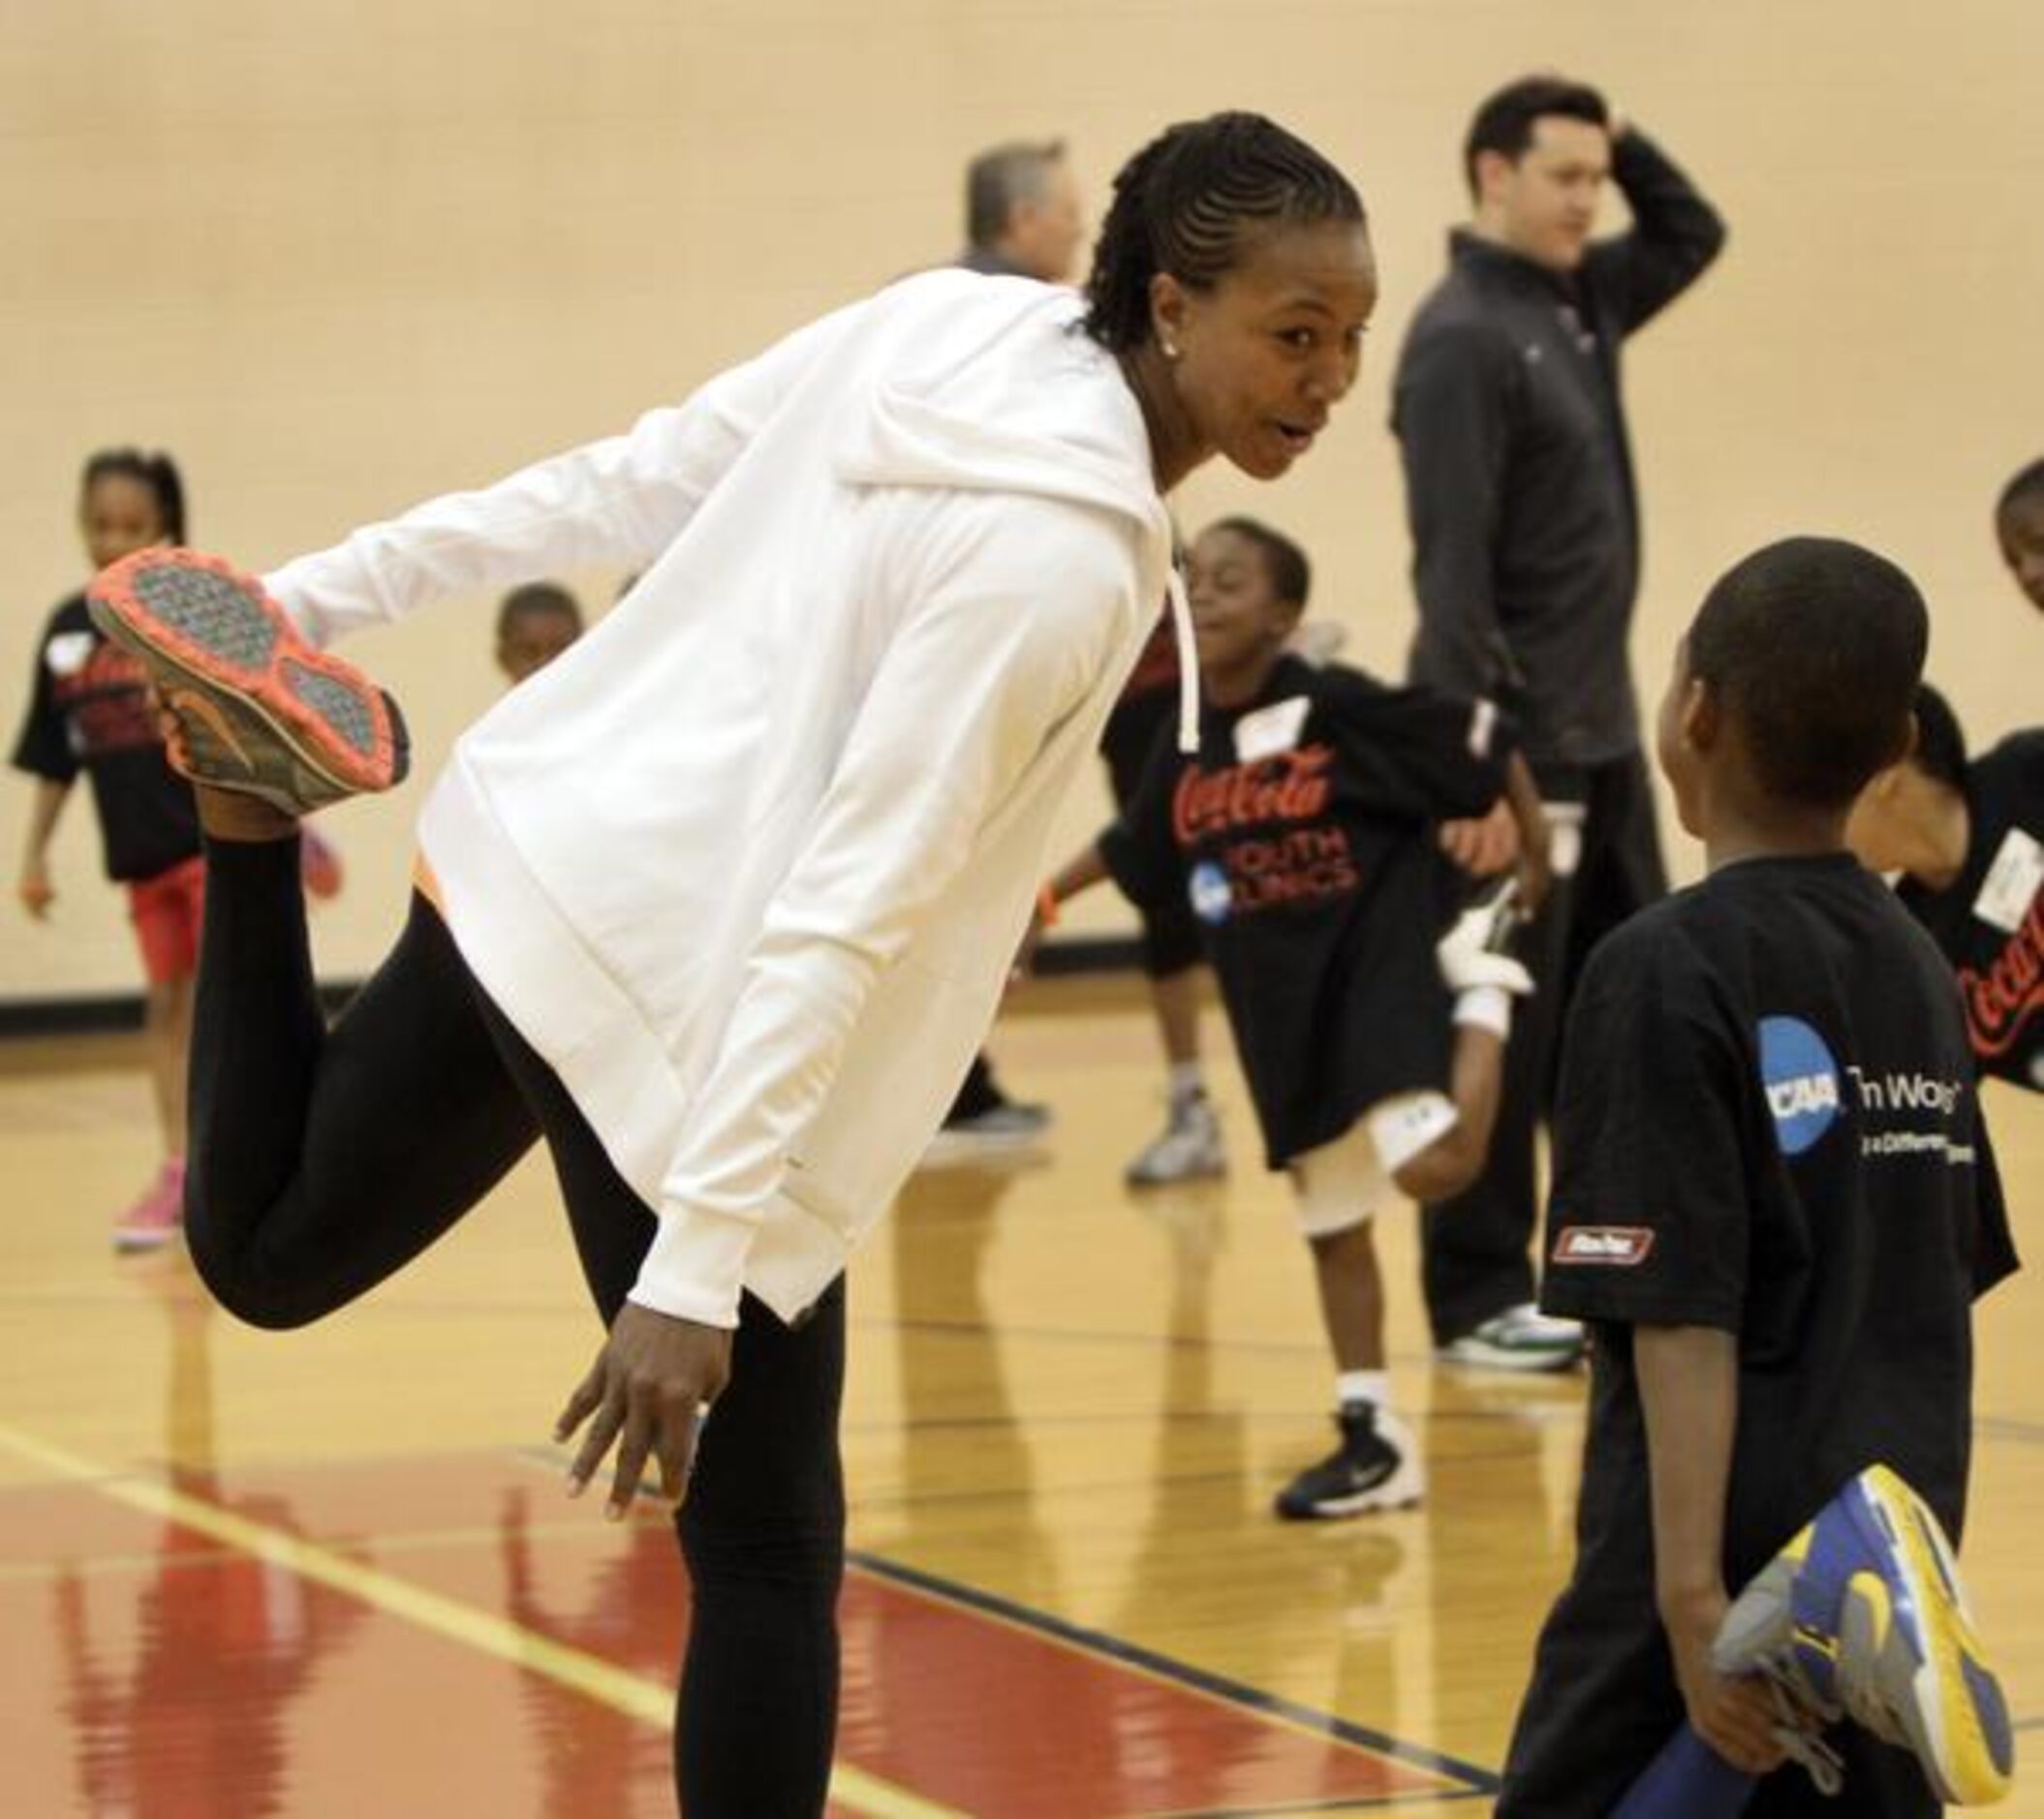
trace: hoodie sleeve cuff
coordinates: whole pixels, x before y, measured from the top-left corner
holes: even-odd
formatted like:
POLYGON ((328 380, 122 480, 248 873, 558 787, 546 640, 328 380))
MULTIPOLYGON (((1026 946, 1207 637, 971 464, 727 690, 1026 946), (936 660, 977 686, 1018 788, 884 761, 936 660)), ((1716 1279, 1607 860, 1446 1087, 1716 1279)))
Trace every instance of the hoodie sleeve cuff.
POLYGON ((728 1329, 737 1327, 744 1269, 758 1228, 754 1221, 692 1209, 666 1212, 628 1298, 638 1306, 674 1318, 728 1329))
POLYGON ((299 584, 300 562, 294 562, 262 577, 263 589, 280 607, 301 636, 318 648, 325 648, 331 642, 330 630, 320 614, 312 607, 299 584))

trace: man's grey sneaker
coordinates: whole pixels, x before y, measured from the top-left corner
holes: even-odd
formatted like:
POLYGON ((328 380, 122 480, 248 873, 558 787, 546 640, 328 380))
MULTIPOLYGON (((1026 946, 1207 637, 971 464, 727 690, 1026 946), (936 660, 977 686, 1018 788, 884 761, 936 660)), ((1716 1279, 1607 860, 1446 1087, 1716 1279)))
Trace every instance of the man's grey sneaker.
POLYGON ((1124 1181, 1132 1187, 1162 1186, 1225 1175, 1227 1163, 1220 1120, 1204 1092, 1189 1094, 1173 1100, 1166 1127, 1130 1162, 1125 1171, 1124 1181))
POLYGON ((1581 1322, 1546 1316, 1531 1304, 1522 1304, 1481 1322, 1476 1328, 1438 1347, 1437 1355, 1441 1361, 1469 1367, 1522 1372, 1559 1372, 1572 1368, 1584 1354, 1585 1337, 1581 1322))
POLYGON ((179 724, 180 767, 199 784, 260 798, 287 815, 300 816, 352 795, 390 788, 405 776, 409 763, 408 735, 394 701, 356 669, 311 647, 255 579, 219 559, 175 546, 139 551, 102 571, 88 587, 88 611, 102 632, 140 660, 163 705, 179 724))
POLYGON ((1283 1519, 1300 1521, 1336 1519, 1418 1504, 1424 1494, 1424 1469, 1412 1437, 1396 1417, 1369 1403, 1346 1405, 1335 1417, 1342 1442, 1334 1453, 1302 1472, 1275 1497, 1275 1513, 1283 1519))

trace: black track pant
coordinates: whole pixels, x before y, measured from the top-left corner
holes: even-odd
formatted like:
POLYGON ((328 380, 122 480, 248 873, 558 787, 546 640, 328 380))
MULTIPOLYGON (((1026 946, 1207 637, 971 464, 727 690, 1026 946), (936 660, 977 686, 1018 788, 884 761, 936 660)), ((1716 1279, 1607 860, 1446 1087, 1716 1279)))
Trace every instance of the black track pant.
POLYGON ((1551 1104, 1566 1008, 1589 954, 1605 935, 1666 892, 1652 789, 1643 755, 1635 754, 1609 763, 1564 773, 1537 767, 1538 786, 1551 806, 1572 805, 1581 817, 1576 860, 1565 872, 1559 866, 1548 901, 1528 931, 1519 950, 1534 978, 1536 994, 1518 1008, 1505 1056, 1502 1098, 1485 1169, 1470 1189, 1434 1209, 1421 1221, 1424 1292, 1436 1343, 1446 1343, 1506 1309, 1533 1300, 1534 1280, 1528 1249, 1537 1227, 1536 1135, 1551 1104))
MULTIPOLYGON (((403 1266, 455 1223, 543 1135, 554 1161, 584 1274, 605 1325, 624 1302, 656 1227, 655 1216, 620 1177, 557 1078, 481 992, 431 905, 417 897, 399 944, 329 1031, 316 998, 300 888, 298 843, 211 843, 192 1060, 188 1233, 196 1264, 215 1297, 244 1320, 273 1329, 306 1324, 350 1302, 403 1266)), ((837 1435, 845 1329, 842 1280, 793 1328, 748 1297, 742 1308, 729 1384, 702 1432, 691 1493, 677 1525, 693 1586, 693 1616, 676 1725, 676 1785, 689 1819, 811 1819, 824 1808, 839 1686, 836 1603, 843 1563, 844 1503, 837 1435)))

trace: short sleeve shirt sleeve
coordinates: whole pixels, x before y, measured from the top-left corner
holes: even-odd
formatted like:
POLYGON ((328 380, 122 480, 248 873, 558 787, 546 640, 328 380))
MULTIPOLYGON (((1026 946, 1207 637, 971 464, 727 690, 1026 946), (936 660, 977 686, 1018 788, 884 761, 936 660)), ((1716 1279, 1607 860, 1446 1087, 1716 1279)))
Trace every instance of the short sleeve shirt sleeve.
POLYGON ((1503 790, 1506 761, 1517 741, 1513 725, 1490 701, 1461 697, 1423 687, 1389 689, 1357 675, 1330 679, 1317 718, 1337 749, 1347 793, 1367 809, 1420 821, 1488 813, 1503 790))
POLYGON ((1554 1129, 1554 1181, 1548 1211, 1541 1307, 1558 1315, 1611 1322, 1740 1327, 1750 1250, 1752 1190, 1747 1157, 1759 1154, 1735 1022, 1717 1005, 1703 962, 1686 945, 1636 924, 1608 940, 1592 960, 1569 1015, 1554 1129))
POLYGON ((1972 1285, 1975 1296, 1982 1296, 2020 1268, 2000 1178, 1983 1108, 1975 1104, 1975 1219, 1972 1234, 1972 1285))
POLYGON ((1185 760, 1177 749, 1171 727, 1162 728, 1143 772, 1142 780, 1119 820, 1100 837, 1098 850, 1117 884, 1138 907, 1149 908, 1172 901, 1185 890, 1184 865, 1173 826, 1173 800, 1177 780, 1185 760))
POLYGON ((81 763, 72 749, 65 714, 56 699, 54 680, 48 654, 49 632, 38 639, 28 703, 12 755, 13 767, 33 776, 55 783, 70 783, 77 776, 81 763))

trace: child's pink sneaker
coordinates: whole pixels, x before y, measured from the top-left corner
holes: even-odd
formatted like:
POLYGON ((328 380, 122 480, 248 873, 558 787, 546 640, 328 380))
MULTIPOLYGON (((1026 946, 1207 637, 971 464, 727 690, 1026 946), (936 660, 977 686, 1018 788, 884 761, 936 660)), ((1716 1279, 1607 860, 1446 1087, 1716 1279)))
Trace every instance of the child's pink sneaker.
POLYGON ((158 1249, 172 1241, 182 1228, 185 1178, 185 1164, 182 1157, 168 1158, 151 1184, 122 1216, 114 1227, 114 1246, 117 1251, 136 1252, 158 1249))

